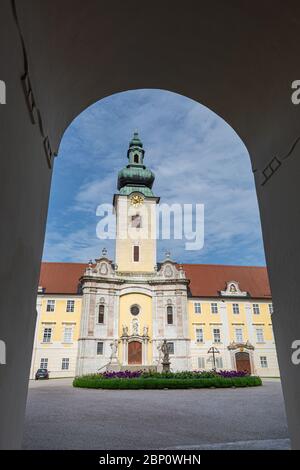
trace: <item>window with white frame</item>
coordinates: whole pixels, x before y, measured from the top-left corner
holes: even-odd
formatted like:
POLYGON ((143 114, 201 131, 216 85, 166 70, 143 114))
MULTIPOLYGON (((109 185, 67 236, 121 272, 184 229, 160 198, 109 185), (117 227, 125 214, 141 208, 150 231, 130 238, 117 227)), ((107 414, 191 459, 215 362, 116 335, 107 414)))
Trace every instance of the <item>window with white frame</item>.
POLYGON ((236 328, 235 330, 236 342, 238 343, 242 343, 243 341, 243 332, 242 328, 236 328))
POLYGON ((218 369, 222 369, 223 367, 223 361, 222 357, 218 356, 216 357, 215 358, 216 368, 218 369))
POLYGON ((41 358, 40 363, 40 368, 43 369, 48 369, 48 358, 41 358))
POLYGON ((75 306, 75 301, 73 300, 67 300, 66 311, 69 312, 74 312, 75 306))
POLYGON ((259 304, 255 303, 254 305, 253 303, 253 313, 256 314, 260 314, 260 309, 259 304))
POLYGON ((97 342, 97 355, 103 355, 104 347, 104 343, 102 342, 97 342))
POLYGON ((203 357, 198 357, 198 369, 205 369, 205 358, 203 357))
POLYGON ((213 314, 217 314, 218 312, 218 304, 216 303, 211 303, 211 313, 213 314))
POLYGON ((233 310, 233 314, 239 314, 240 312, 239 305, 238 303, 234 303, 232 304, 233 310))
POLYGON ((46 311, 49 312, 54 312, 55 308, 55 300, 53 299, 49 299, 47 300, 47 304, 46 311))
POLYGON ((203 343, 204 339, 203 334, 203 328, 196 328, 196 342, 199 343, 203 343))
POLYGON ((70 361, 69 358, 63 358, 62 361, 62 370, 69 370, 69 365, 70 361))
POLYGON ((174 354, 174 343, 172 342, 167 342, 167 343, 169 354, 174 354))
POLYGON ((43 342, 45 343, 49 343, 51 342, 52 332, 52 328, 48 327, 45 327, 43 333, 43 342))
POLYGON ((73 339, 73 328, 71 327, 65 327, 64 330, 64 343, 72 343, 73 339))
POLYGON ((201 313, 201 303, 199 302, 195 302, 194 305, 194 313, 201 313))
POLYGON ((267 368, 268 366, 267 357, 265 356, 260 356, 260 364, 262 368, 267 368))
POLYGON ((257 343, 264 343, 264 333, 262 328, 257 328, 256 331, 257 343))
POLYGON ((216 343, 221 343, 221 333, 220 328, 213 328, 213 342, 216 343))
POLYGON ((203 343, 204 341, 203 329, 201 328, 196 328, 196 342, 199 343, 203 343))
POLYGON ((273 304, 272 303, 268 304, 268 306, 270 315, 272 315, 274 313, 273 304))

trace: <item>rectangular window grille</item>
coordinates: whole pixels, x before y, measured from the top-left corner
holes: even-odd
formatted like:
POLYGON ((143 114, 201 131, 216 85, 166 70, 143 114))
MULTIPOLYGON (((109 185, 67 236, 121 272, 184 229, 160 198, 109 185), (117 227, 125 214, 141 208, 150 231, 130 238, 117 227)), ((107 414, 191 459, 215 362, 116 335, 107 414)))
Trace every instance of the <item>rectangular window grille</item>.
POLYGON ((52 328, 44 328, 43 337, 43 342, 46 343, 50 343, 52 334, 52 328))
POLYGON ((53 299, 48 299, 47 302, 47 306, 46 311, 49 312, 54 312, 55 308, 55 300, 53 299))

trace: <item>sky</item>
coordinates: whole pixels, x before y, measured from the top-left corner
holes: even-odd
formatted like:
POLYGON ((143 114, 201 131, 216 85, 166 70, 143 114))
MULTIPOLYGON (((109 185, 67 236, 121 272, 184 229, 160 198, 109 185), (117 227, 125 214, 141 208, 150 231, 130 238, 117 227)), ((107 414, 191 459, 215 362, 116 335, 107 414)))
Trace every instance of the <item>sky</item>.
POLYGON ((134 90, 116 94, 95 103, 80 114, 66 130, 61 142, 58 156, 55 160, 43 258, 44 261, 85 262, 99 257, 103 247, 107 248, 109 257, 114 260, 114 241, 97 239, 96 230, 100 218, 95 214, 99 204, 112 202, 113 194, 117 192, 117 172, 127 164, 127 149, 134 130, 138 130, 145 149, 145 163, 155 174, 153 192, 165 203, 204 204, 204 247, 200 250, 185 250, 186 240, 158 240, 158 261, 164 259, 166 251, 170 251, 172 260, 182 263, 201 263, 247 265, 265 265, 258 208, 249 156, 243 143, 232 128, 221 118, 207 108, 192 100, 171 92, 160 90, 134 90))

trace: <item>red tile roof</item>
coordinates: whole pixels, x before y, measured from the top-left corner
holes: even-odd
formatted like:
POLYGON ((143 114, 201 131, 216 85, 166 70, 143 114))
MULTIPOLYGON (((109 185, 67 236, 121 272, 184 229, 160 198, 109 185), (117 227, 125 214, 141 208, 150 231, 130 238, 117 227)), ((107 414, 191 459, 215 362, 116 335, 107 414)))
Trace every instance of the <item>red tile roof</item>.
POLYGON ((190 279, 190 290, 193 297, 214 297, 219 296, 219 292, 226 289, 226 282, 231 281, 238 281, 240 290, 248 292, 252 298, 271 298, 271 294, 266 267, 244 266, 213 265, 201 264, 183 264, 183 268, 188 279, 190 279))
MULTIPOLYGON (((199 264, 183 264, 183 268, 188 279, 190 279, 190 291, 192 296, 197 297, 218 297, 221 290, 225 290, 227 281, 238 281, 241 291, 247 291, 252 298, 271 298, 271 294, 268 279, 267 271, 265 267, 215 265, 199 264)), ((74 294, 78 293, 79 278, 82 276, 87 264, 81 263, 60 263, 42 262, 39 285, 45 289, 45 293, 50 294, 74 294)))
POLYGON ((41 266, 39 285, 45 289, 45 293, 58 294, 77 294, 78 292, 79 278, 82 276, 87 264, 81 263, 69 263, 47 262, 43 262, 41 266))

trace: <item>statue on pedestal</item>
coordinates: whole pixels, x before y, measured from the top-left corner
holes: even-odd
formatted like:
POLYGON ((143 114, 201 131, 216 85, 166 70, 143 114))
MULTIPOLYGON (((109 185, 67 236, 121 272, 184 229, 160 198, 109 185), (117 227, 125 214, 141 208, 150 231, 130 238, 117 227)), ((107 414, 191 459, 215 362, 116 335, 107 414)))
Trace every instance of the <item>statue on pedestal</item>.
POLYGON ((169 349, 166 338, 164 340, 161 346, 161 351, 163 355, 162 364, 163 368, 163 372, 170 372, 170 364, 169 349))
POLYGON ((117 356, 118 346, 118 341, 116 338, 111 344, 110 342, 111 352, 110 361, 111 363, 115 363, 118 362, 117 356))

